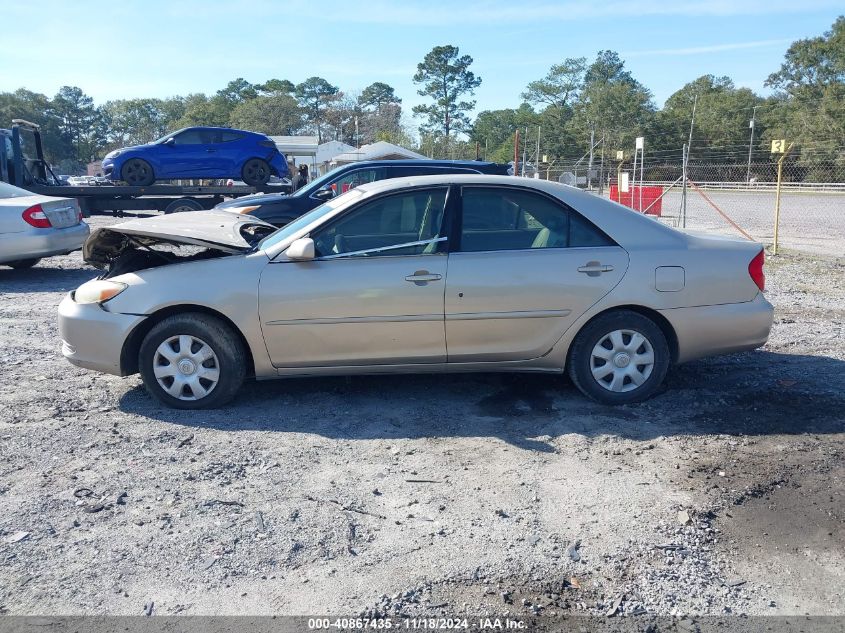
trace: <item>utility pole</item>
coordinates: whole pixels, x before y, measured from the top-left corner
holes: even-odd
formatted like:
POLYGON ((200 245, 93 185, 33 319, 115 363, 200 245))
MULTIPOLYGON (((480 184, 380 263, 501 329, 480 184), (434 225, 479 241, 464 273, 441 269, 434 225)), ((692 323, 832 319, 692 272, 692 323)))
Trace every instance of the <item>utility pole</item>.
POLYGON ((688 146, 684 143, 682 154, 682 193, 680 214, 682 227, 686 228, 686 212, 687 190, 687 160, 688 146))
POLYGON ((603 195, 604 181, 604 169, 605 147, 605 138, 603 134, 601 141, 601 156, 600 169, 598 183, 598 191, 599 195, 603 195))
POLYGON ((587 189, 592 191, 592 182, 591 177, 593 165, 594 131, 595 133, 594 127, 591 127, 590 135, 590 144, 589 157, 587 177, 587 189))
POLYGON ((525 132, 525 141, 523 145, 523 154, 522 167, 522 171, 521 175, 525 177, 525 168, 527 157, 527 153, 528 131, 528 127, 526 127, 525 132))
POLYGON ((749 124, 750 130, 750 137, 748 158, 748 162, 746 182, 750 184, 750 174, 752 155, 754 137, 755 125, 755 121, 756 109, 760 106, 754 106, 751 119, 749 124))
POLYGON ((694 103, 691 117, 691 121, 688 141, 687 146, 687 157, 691 149, 694 125, 694 121, 697 107, 697 94, 694 99, 694 103))
POLYGON ((535 166, 535 177, 538 178, 540 177, 539 167, 540 165, 540 136, 541 126, 538 125, 538 133, 536 149, 535 166))
POLYGON ((688 142, 684 147, 683 160, 683 180, 682 203, 681 215, 682 223, 682 227, 686 228, 687 210, 687 188, 688 170, 689 156, 691 149, 692 140, 694 125, 694 121, 697 105, 697 94, 694 100, 688 142))

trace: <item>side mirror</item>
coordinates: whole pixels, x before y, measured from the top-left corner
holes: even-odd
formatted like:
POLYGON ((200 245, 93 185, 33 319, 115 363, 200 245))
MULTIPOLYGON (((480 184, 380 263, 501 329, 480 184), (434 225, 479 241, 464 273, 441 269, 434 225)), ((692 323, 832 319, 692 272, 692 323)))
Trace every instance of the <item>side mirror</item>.
POLYGON ((173 146, 175 142, 175 138, 174 137, 171 137, 166 140, 163 144, 169 146, 173 146))
POLYGON ((307 261, 315 259, 315 247, 313 239, 309 238, 300 238, 292 243, 286 250, 285 254, 289 259, 297 261, 307 261))
POLYGON ((314 197, 320 200, 326 200, 330 199, 334 197, 334 191, 329 187, 325 187, 320 189, 314 193, 314 197))

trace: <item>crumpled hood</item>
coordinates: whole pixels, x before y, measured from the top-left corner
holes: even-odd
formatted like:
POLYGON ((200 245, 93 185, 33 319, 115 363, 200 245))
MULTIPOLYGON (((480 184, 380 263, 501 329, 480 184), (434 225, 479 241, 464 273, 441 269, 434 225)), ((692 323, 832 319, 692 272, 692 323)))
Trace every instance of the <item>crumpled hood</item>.
POLYGON ((132 220, 109 227, 94 229, 82 248, 83 259, 94 266, 103 267, 127 248, 140 245, 167 244, 177 245, 184 244, 212 248, 231 253, 250 251, 256 243, 278 229, 272 225, 251 216, 235 214, 223 211, 196 211, 132 220))

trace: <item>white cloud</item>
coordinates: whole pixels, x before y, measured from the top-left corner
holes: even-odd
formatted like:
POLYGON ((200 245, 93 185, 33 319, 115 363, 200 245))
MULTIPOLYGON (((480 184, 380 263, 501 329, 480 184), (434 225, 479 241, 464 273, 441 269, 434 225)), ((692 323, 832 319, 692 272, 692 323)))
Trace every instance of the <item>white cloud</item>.
POLYGON ((620 52, 621 58, 630 58, 652 56, 679 56, 705 54, 744 49, 779 46, 783 46, 793 41, 789 39, 776 39, 774 40, 765 40, 745 42, 708 45, 693 47, 631 51, 620 52))

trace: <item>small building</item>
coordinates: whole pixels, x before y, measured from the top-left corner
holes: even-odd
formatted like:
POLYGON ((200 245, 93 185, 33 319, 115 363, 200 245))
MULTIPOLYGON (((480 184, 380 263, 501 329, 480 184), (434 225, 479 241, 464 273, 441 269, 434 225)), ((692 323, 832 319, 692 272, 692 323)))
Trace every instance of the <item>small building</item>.
MULTIPOLYGON (((333 140, 322 143, 318 146, 316 156, 316 173, 312 173, 312 177, 320 176, 333 169, 332 161, 336 156, 345 153, 357 151, 355 147, 341 141, 333 140)), ((296 165, 300 165, 299 160, 296 165)))
POLYGON ((269 138, 274 142, 277 148, 286 158, 289 162, 292 161, 298 166, 304 164, 309 166, 309 170, 313 173, 316 167, 316 162, 318 146, 318 138, 315 136, 270 136, 269 138))

